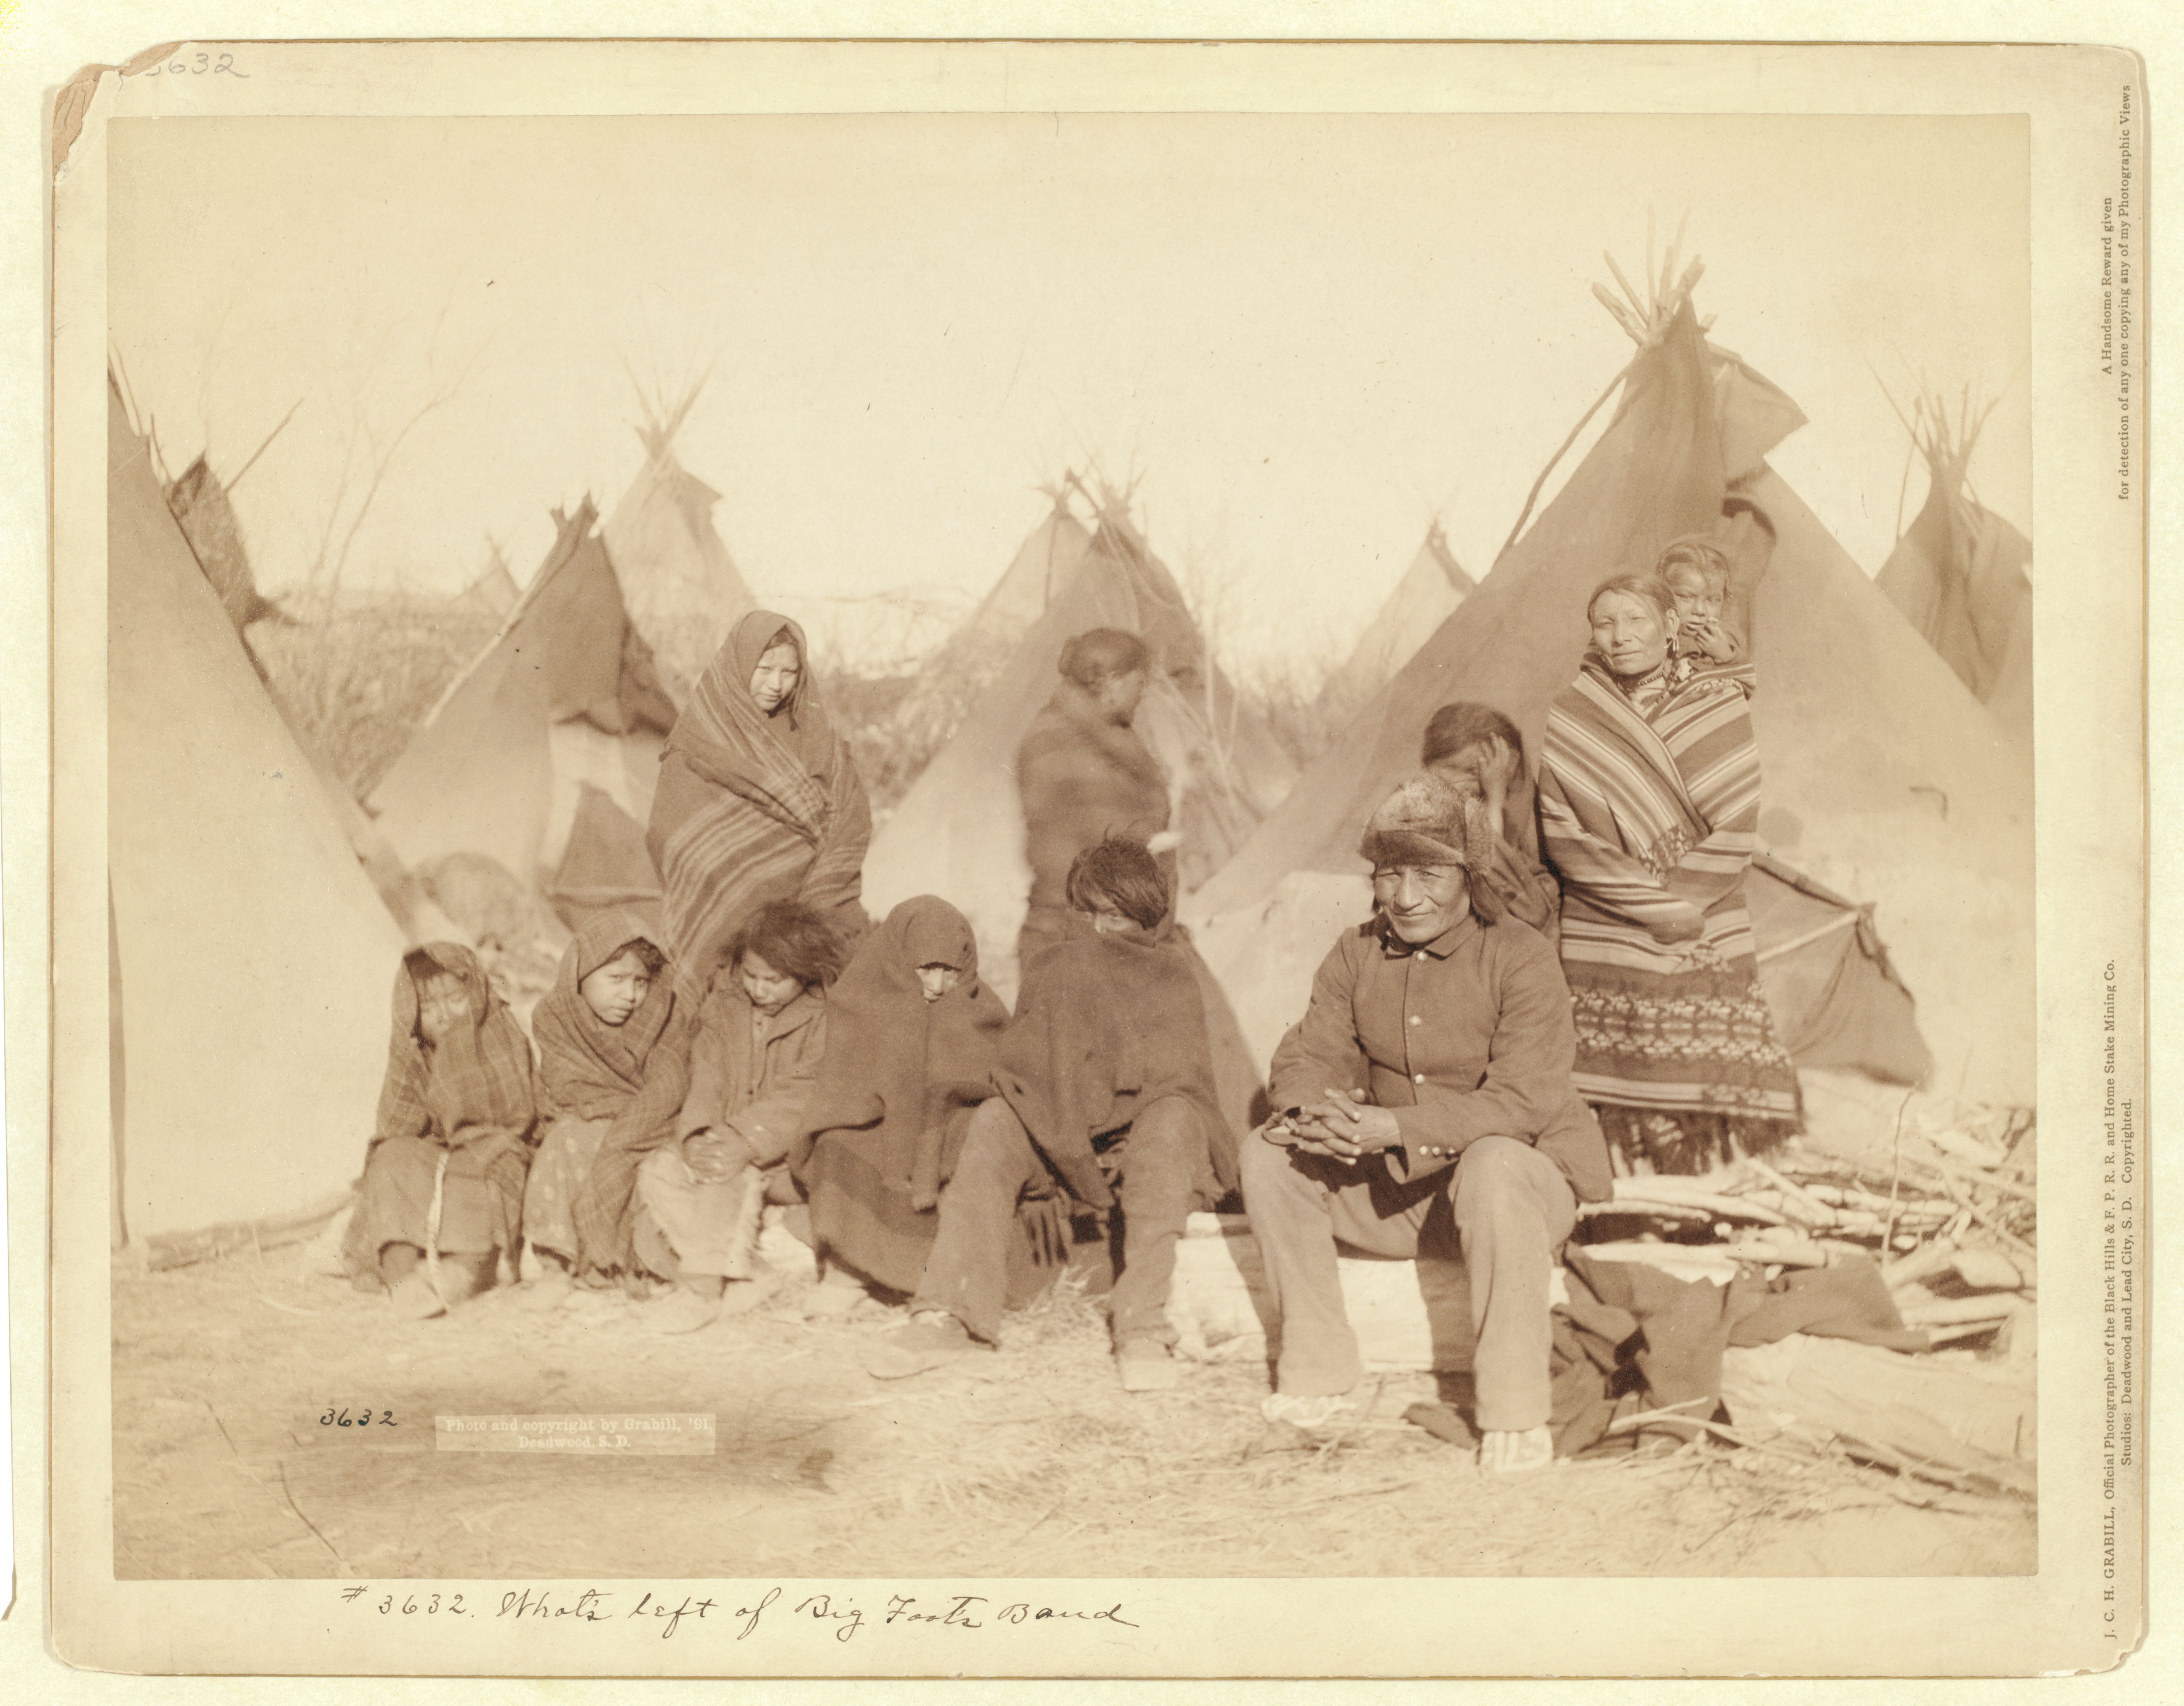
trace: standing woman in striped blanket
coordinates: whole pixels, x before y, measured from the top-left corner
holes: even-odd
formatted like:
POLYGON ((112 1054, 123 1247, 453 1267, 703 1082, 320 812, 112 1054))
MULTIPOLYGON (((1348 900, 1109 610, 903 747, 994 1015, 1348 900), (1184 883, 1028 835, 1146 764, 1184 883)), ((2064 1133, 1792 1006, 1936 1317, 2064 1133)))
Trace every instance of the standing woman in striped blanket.
POLYGON ((769 900, 797 900, 816 911, 846 947, 867 925, 861 903, 861 870, 872 830, 864 786, 823 706, 801 627, 773 612, 753 611, 740 620, 699 681, 668 740, 649 825, 647 844, 664 881, 666 920, 671 959, 693 1008, 705 997, 727 943, 748 914, 769 900))
POLYGON ((1738 1153, 1765 1153, 1800 1127, 1800 1098, 1792 1063, 1778 1042, 1759 981, 1743 881, 1755 847, 1761 778, 1747 703, 1753 678, 1748 664, 1678 665, 1676 608, 1669 587, 1655 575, 1621 575, 1602 583, 1587 607, 1592 642, 1576 681, 1552 703, 1539 768, 1541 847, 1563 886, 1561 955, 1573 998, 1578 1045, 1575 1081, 1626 1164, 1643 1159, 1658 1172, 1697 1172, 1738 1153))

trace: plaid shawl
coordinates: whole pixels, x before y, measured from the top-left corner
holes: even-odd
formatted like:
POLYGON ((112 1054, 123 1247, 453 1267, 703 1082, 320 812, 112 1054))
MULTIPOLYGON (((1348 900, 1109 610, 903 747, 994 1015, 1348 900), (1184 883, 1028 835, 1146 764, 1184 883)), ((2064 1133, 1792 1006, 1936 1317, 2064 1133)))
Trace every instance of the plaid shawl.
POLYGON ((1588 1100, 1624 1107, 1725 1114, 1764 1121, 1795 1120, 1798 1100, 1793 1067, 1776 1041, 1759 983, 1743 878, 1756 849, 1761 779, 1748 707, 1751 673, 1747 666, 1719 666, 1661 684, 1642 706, 1626 695, 1599 657, 1589 655, 1576 681, 1552 703, 1540 765, 1539 795, 1543 848, 1563 882, 1561 951, 1578 1025, 1577 1086, 1588 1100))
POLYGON ((848 939, 861 932, 861 874, 872 825, 861 780, 826 712, 801 628, 774 613, 755 610, 740 621, 701 678, 668 741, 647 839, 663 875, 669 944, 689 1003, 702 997, 729 937, 748 913, 771 899, 796 898, 818 909, 848 939), (763 652, 783 637, 794 646, 805 667, 790 699, 770 714, 750 697, 749 680, 763 652))
POLYGON ((588 921, 565 952, 554 986, 534 1011, 532 1028, 540 1048, 542 1097, 547 1117, 612 1122, 574 1207, 580 1268, 605 1270, 629 1265, 631 1214, 636 1170, 644 1154, 670 1138, 687 1083, 688 1041, 672 978, 664 970, 638 1010, 620 1027, 608 1025, 593 1011, 578 988, 584 978, 633 941, 653 942, 653 932, 630 914, 608 912, 588 921))
MULTIPOLYGON (((520 1227, 521 1203, 536 1113, 531 1046, 514 1015, 493 989, 482 963, 469 947, 445 942, 426 944, 405 955, 394 979, 389 1057, 369 1150, 392 1138, 420 1139, 450 1150, 449 1169, 485 1180, 508 1211, 499 1218, 520 1227), (419 979, 441 973, 458 978, 469 997, 471 1024, 433 1046, 420 1035, 419 979)), ((360 1211, 353 1217, 344 1242, 344 1259, 353 1274, 376 1275, 380 1246, 396 1233, 360 1211)))

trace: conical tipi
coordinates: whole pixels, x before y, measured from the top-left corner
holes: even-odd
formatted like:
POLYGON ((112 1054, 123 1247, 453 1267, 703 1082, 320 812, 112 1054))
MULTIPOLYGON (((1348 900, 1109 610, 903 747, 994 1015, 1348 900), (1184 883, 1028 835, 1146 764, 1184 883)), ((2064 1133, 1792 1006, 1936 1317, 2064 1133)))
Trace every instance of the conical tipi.
POLYGON ((488 563, 474 581, 451 601, 456 608, 466 615, 488 617, 497 621, 504 620, 520 599, 521 594, 499 542, 488 537, 488 563))
POLYGON ((1875 583, 2029 754, 2032 734, 2031 544, 2020 532, 1979 503, 1970 486, 1969 468, 1987 410, 1974 420, 1967 396, 1952 420, 1945 399, 1922 397, 1907 425, 1928 470, 1929 487, 1922 508, 1875 577, 1875 583))
POLYGON ((543 892, 571 927, 594 909, 656 903, 660 887, 643 842, 663 742, 677 713, 660 683, 647 644, 627 619, 617 577, 595 531, 596 511, 588 497, 571 515, 558 514, 556 542, 500 634, 453 685, 370 796, 380 829, 413 871, 459 852, 492 858, 521 885, 543 892))
POLYGON ((1090 553, 1093 536, 1070 510, 1065 490, 1050 491, 1050 514, 1026 537, 1004 574, 972 614, 920 668, 910 689, 887 718, 876 746, 883 756, 864 781, 877 800, 890 800, 909 787, 955 731, 1051 603, 1072 586, 1090 553))
POLYGON ((649 646, 664 683, 678 704, 685 699, 733 626, 755 603, 712 523, 712 511, 721 494, 685 470, 674 453, 674 440, 702 387, 695 385, 672 409, 647 403, 645 422, 635 430, 646 453, 643 468, 608 520, 603 535, 631 620, 649 646))
POLYGON ((1030 878, 1013 760, 1024 731, 1056 689, 1059 657, 1070 637, 1098 626, 1124 628, 1145 639, 1162 666, 1139 714, 1138 729, 1173 779, 1182 778, 1178 859, 1186 889, 1220 866, 1294 779, 1294 770, 1205 655, 1204 642, 1174 581, 1112 502, 1080 564, 1021 638, 953 736, 927 767, 873 842, 864 870, 866 905, 878 914, 918 893, 940 894, 965 911, 978 936, 983 974, 1006 995, 1014 993, 1017 936, 1024 918, 1030 878))
MULTIPOLYGON (((1431 641, 1308 770, 1281 808, 1185 909, 1255 1050, 1266 1051, 1304 1009, 1312 970, 1337 931, 1371 909, 1356 842, 1364 818, 1417 759, 1431 711, 1451 699, 1485 701, 1513 717, 1535 753, 1550 699, 1573 678, 1586 643, 1585 602, 1608 573, 1648 564, 1670 537, 1703 528, 1719 531, 1738 568, 1730 607, 1747 611, 1759 686, 1752 707, 1764 779, 1761 835, 1784 859, 1831 890, 1869 903, 1918 1007, 1939 1087, 1992 1102, 2030 1103, 2035 1088, 2030 779, 2000 730, 1764 462, 1765 452, 1802 420, 1789 400, 1735 357, 1707 346, 1688 306, 1690 275, 1624 375, 1618 413, 1565 486, 1431 641)), ((1773 946, 1762 914, 1761 952, 1773 946)))
POLYGON ((1451 553, 1439 520, 1431 525, 1412 564, 1362 634, 1344 664, 1328 679, 1318 698, 1321 707, 1332 711, 1348 712, 1384 687, 1476 586, 1451 553))
POLYGON ((115 390, 109 400, 109 892, 114 934, 110 967, 118 1007, 115 1136, 120 1224, 132 1242, 331 1206, 359 1172, 384 1065, 389 991, 405 942, 362 870, 312 768, 252 670, 220 603, 181 535, 115 390))

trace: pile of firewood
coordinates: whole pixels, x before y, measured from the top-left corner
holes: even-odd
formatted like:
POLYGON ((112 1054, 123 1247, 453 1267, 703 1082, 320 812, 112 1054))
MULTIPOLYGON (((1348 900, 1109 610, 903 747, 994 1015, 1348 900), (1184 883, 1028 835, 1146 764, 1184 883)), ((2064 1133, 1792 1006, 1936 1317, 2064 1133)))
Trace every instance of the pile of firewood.
POLYGON ((1680 1256, 1724 1258, 1769 1270, 1822 1266, 1854 1256, 1880 1261, 1907 1325, 1925 1330, 1936 1345, 1979 1340, 2015 1321, 2036 1294, 2032 1117, 2029 1110, 1947 1110, 1945 1120, 1930 1106, 1898 1120, 1885 1163, 1808 1148, 1794 1139, 1766 1160, 1747 1156, 1702 1177, 1647 1174, 1615 1179, 1612 1200, 1583 1205, 1587 1238, 1619 1241, 1618 1253, 1640 1256, 1649 1243, 1672 1262, 1680 1256))

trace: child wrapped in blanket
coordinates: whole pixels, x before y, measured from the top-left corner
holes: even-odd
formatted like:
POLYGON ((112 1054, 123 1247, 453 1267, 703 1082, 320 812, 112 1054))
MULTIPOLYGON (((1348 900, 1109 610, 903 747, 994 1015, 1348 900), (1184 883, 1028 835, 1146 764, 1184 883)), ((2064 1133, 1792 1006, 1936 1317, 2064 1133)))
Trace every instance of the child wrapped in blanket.
POLYGON ((526 1231, 542 1272, 526 1291, 526 1307, 546 1310, 566 1300, 578 1279, 595 1286, 633 1275, 627 1225, 635 1170, 647 1152, 669 1137, 688 1077, 689 1018, 649 927, 632 914, 612 911, 587 921, 564 953, 556 983, 533 1013, 532 1028, 539 1047, 542 1114, 548 1121, 525 1200, 526 1231))
POLYGON ((785 1203, 798 1200, 783 1164, 803 1131, 805 1114, 826 1052, 827 987, 842 970, 844 953, 839 941, 816 910, 797 901, 772 901, 754 910, 734 934, 697 1020, 687 1091, 670 1140, 648 1154, 638 1171, 637 1256, 646 1270, 676 1281, 677 1288, 652 1310, 647 1325, 666 1334, 699 1331, 725 1313, 741 1313, 764 1299, 772 1286, 756 1254, 760 1217, 772 1186, 785 1203))
POLYGON ((535 1115, 532 1052, 522 1030, 493 990, 475 953, 458 944, 435 942, 407 953, 396 975, 389 1059, 356 1207, 343 1243, 343 1265, 360 1290, 386 1287, 398 1312, 417 1320, 432 1317, 493 1284, 501 1253, 518 1250, 535 1115))
POLYGON ((1746 661, 1749 650, 1745 637, 1724 618, 1730 578, 1729 560, 1719 547, 1702 538, 1689 537, 1671 542, 1657 562, 1656 571, 1669 587, 1677 613, 1676 655, 1685 677, 1691 671, 1746 661))

